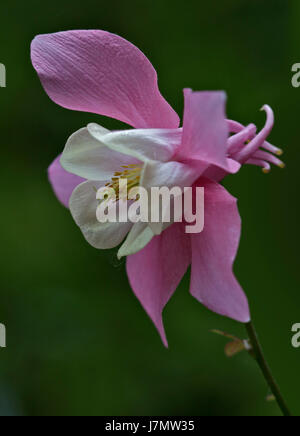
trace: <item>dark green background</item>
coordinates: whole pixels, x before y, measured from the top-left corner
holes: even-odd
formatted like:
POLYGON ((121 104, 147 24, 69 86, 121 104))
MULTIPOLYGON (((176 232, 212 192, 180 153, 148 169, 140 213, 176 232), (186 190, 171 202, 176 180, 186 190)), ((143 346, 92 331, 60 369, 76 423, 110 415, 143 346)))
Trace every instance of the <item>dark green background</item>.
POLYGON ((104 253, 88 246, 66 210, 57 202, 47 181, 46 167, 61 151, 69 135, 91 121, 97 121, 109 128, 120 127, 118 122, 92 115, 65 110, 52 103, 44 92, 30 62, 29 52, 30 42, 36 34, 82 28, 100 28, 122 35, 143 50, 157 69, 162 93, 181 115, 183 107, 182 87, 191 87, 196 90, 223 89, 228 93, 228 116, 247 124, 253 122, 263 126, 264 116, 258 109, 267 102, 274 108, 277 121, 270 141, 285 149, 286 170, 273 169, 270 175, 263 175, 259 168, 246 167, 237 175, 226 179, 226 185, 238 198, 243 221, 243 235, 236 267, 236 273, 250 300, 254 320, 270 364, 294 413, 299 415, 299 375, 300 351, 291 347, 291 326, 300 320, 298 199, 299 129, 300 90, 291 87, 291 65, 300 61, 300 1, 282 0, 180 1, 176 0, 44 1, 26 0, 1 2, 0 61, 7 67, 7 89, 0 88, 1 186, 0 322, 6 324, 8 349, 0 349, 0 414, 8 415, 279 415, 277 405, 265 401, 268 390, 254 362, 245 353, 229 360, 223 354, 224 339, 208 332, 214 327, 245 337, 243 326, 209 312, 188 294, 188 276, 165 311, 165 323, 170 345, 170 350, 164 349, 154 328, 130 290, 123 264, 116 261, 116 250, 104 253))

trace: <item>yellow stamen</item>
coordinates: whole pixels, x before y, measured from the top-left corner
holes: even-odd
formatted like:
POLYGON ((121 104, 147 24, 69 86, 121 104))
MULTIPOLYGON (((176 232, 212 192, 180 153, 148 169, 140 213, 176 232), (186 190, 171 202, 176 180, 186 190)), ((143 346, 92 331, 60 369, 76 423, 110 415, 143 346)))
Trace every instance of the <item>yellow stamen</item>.
POLYGON ((119 194, 120 196, 119 188, 119 184, 120 180, 125 179, 127 180, 127 189, 129 190, 134 187, 139 186, 141 173, 142 169, 141 167, 135 164, 130 164, 128 165, 124 165, 120 167, 124 169, 124 171, 119 171, 115 172, 113 178, 112 176, 111 182, 107 183, 105 186, 109 188, 113 188, 115 192, 117 202, 119 199, 119 194))

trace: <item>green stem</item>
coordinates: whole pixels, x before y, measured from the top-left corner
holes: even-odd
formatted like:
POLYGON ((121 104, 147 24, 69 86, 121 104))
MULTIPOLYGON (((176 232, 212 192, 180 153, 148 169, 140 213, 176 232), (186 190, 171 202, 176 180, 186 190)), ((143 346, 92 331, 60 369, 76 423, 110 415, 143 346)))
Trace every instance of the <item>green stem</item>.
POLYGON ((282 395, 278 385, 277 384, 265 359, 261 345, 260 345, 258 337, 252 322, 246 324, 246 326, 249 337, 252 347, 251 353, 257 362, 272 392, 275 397, 280 408, 284 416, 292 416, 282 395))

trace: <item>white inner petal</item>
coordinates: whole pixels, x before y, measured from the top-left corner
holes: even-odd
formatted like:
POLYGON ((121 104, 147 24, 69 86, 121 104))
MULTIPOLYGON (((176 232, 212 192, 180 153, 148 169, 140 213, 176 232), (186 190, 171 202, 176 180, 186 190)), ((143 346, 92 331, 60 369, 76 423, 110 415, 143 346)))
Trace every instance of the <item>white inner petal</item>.
MULTIPOLYGON (((68 140, 61 158, 61 164, 65 170, 88 180, 107 181, 111 180, 114 174, 122 165, 141 164, 141 162, 133 157, 113 150, 108 147, 100 141, 92 136, 87 128, 83 128, 73 134, 68 140)), ((102 133, 102 134, 110 132, 109 131, 98 126, 102 133)))
POLYGON ((99 223, 96 216, 96 211, 98 206, 98 202, 96 198, 96 191, 102 186, 99 182, 87 181, 78 186, 73 193, 70 200, 70 210, 75 221, 80 228, 87 242, 97 249, 109 249, 118 246, 123 240, 132 227, 132 223, 99 223))
POLYGON ((91 135, 96 139, 100 141, 112 150, 129 155, 144 162, 150 160, 165 162, 171 160, 181 143, 182 131, 181 129, 137 129, 109 132, 105 132, 101 127, 93 123, 88 125, 88 129, 91 135))

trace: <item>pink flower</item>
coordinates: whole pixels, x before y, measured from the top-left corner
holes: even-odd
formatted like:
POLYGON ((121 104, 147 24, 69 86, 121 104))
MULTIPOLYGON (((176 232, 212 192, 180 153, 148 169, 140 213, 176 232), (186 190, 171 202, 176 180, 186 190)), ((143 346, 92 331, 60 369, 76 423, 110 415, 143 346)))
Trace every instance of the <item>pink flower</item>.
POLYGON ((267 116, 266 126, 257 134, 255 125, 244 126, 225 117, 225 94, 221 92, 194 92, 185 89, 185 105, 183 127, 179 129, 179 117, 159 93, 156 73, 150 62, 135 46, 118 36, 98 30, 90 31, 74 31, 37 36, 32 43, 32 62, 47 93, 54 102, 66 108, 109 116, 131 125, 135 129, 111 132, 96 124, 91 124, 72 135, 68 141, 62 156, 57 158, 49 169, 49 179, 59 200, 68 207, 88 242, 97 248, 111 248, 120 244, 128 234, 119 251, 119 256, 127 256, 127 270, 131 287, 157 328, 166 346, 167 342, 162 320, 163 309, 175 291, 187 269, 191 265, 191 294, 212 311, 244 323, 250 322, 250 314, 247 299, 233 273, 233 265, 239 244, 241 224, 236 201, 218 182, 228 174, 237 172, 243 164, 259 165, 266 172, 270 170, 270 164, 284 165, 274 154, 281 154, 281 150, 266 142, 274 123, 273 112, 269 106, 263 106, 267 116), (184 223, 175 223, 164 230, 163 225, 120 223, 99 224, 96 219, 97 204, 94 189, 103 186, 115 177, 119 177, 126 166, 126 177, 134 184, 148 188, 155 186, 205 186, 205 230, 199 234, 185 234, 184 223))

